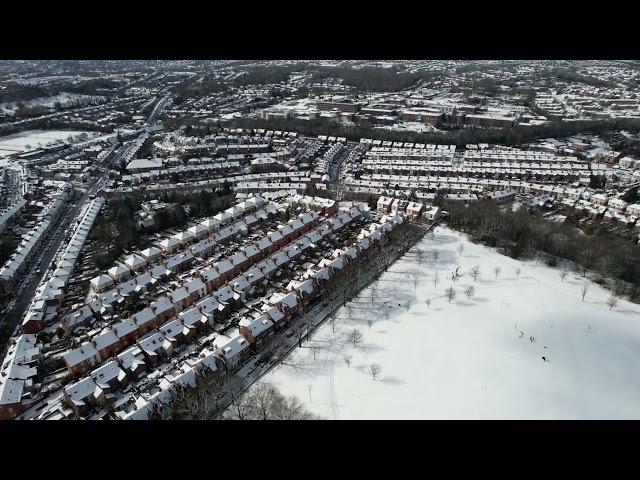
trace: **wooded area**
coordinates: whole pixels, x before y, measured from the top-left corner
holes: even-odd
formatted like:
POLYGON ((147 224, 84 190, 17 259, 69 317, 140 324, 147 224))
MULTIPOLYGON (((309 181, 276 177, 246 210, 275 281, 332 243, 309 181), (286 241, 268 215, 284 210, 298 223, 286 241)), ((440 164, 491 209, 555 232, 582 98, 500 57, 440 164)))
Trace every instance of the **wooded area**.
POLYGON ((467 144, 484 143, 515 146, 543 138, 556 137, 560 138, 582 133, 598 135, 617 130, 640 131, 640 119, 619 119, 585 120, 566 122, 554 121, 542 125, 522 126, 500 129, 462 129, 449 131, 420 133, 414 132, 399 132, 360 126, 348 126, 321 118, 309 120, 289 119, 260 119, 242 118, 229 121, 229 126, 234 127, 274 130, 295 131, 306 135, 315 136, 319 135, 342 136, 352 141, 359 141, 361 137, 389 141, 442 144, 454 144, 461 147, 467 144))
POLYGON ((104 214, 98 217, 90 235, 91 239, 97 242, 99 246, 95 258, 96 264, 100 269, 109 268, 113 263, 124 251, 134 248, 145 248, 148 236, 170 228, 185 226, 189 218, 211 216, 230 207, 234 201, 234 196, 228 184, 217 191, 211 192, 204 190, 196 192, 167 192, 158 197, 159 200, 172 205, 165 211, 158 211, 155 216, 153 225, 139 228, 136 224, 134 213, 141 209, 141 204, 148 198, 142 193, 111 200, 104 214))
POLYGON ((445 202, 441 205, 450 215, 448 222, 451 227, 469 234, 472 241, 497 248, 503 253, 513 258, 520 259, 532 258, 538 251, 548 255, 547 263, 554 267, 558 259, 566 259, 578 265, 584 277, 590 272, 596 273, 598 283, 604 283, 608 279, 623 281, 632 285, 631 290, 624 283, 619 283, 615 286, 616 294, 626 294, 634 301, 640 300, 640 247, 632 241, 604 232, 587 235, 576 227, 566 224, 555 223, 533 215, 522 209, 517 212, 501 208, 496 203, 489 201, 479 201, 467 205, 457 202, 445 202))

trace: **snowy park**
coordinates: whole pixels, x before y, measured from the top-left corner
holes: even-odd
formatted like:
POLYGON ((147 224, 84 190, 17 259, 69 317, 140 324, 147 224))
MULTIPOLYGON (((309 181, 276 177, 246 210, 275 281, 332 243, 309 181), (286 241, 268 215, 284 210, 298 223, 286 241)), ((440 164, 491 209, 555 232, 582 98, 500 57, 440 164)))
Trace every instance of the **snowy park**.
POLYGON ((514 260, 493 249, 469 242, 464 235, 443 227, 437 227, 378 279, 339 310, 262 380, 278 387, 283 394, 297 396, 311 412, 325 419, 619 419, 640 418, 640 307, 623 299, 612 300, 610 292, 576 273, 546 266, 543 262, 514 260))
POLYGON ((38 147, 52 144, 64 140, 68 140, 70 136, 75 137, 84 133, 88 134, 88 138, 93 138, 99 135, 100 132, 56 130, 32 130, 9 135, 0 138, 0 157, 15 153, 25 152, 38 147))

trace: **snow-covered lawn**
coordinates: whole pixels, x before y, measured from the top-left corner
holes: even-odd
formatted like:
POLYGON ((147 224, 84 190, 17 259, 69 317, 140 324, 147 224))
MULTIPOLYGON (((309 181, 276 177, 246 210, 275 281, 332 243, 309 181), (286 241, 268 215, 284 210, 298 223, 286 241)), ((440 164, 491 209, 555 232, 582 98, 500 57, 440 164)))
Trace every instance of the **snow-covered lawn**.
POLYGON ((519 262, 486 247, 470 243, 465 236, 440 226, 374 283, 374 306, 369 288, 338 312, 334 334, 329 320, 308 341, 263 378, 277 385, 283 393, 297 395, 313 413, 329 419, 579 419, 640 418, 640 307, 621 299, 611 312, 606 303, 611 294, 592 282, 583 303, 580 292, 585 282, 577 273, 569 273, 563 283, 558 270, 537 262, 519 262), (449 304, 444 291, 452 285, 451 275, 459 265, 464 276, 455 283, 456 298, 449 304), (353 347, 346 338, 354 328, 363 334, 362 346, 353 347), (368 374, 371 363, 377 363, 383 368, 376 381, 368 374), (474 283, 469 271, 479 264, 481 277, 474 283), (416 249, 426 251, 426 260, 418 267, 416 249), (474 284, 476 292, 468 300, 463 290, 474 284), (345 364, 344 355, 352 355, 350 368, 345 364), (435 249, 440 255, 435 266, 432 253, 435 249), (320 347, 314 361, 312 345, 320 347), (502 269, 496 280, 494 270, 497 265, 502 269), (434 287, 434 273, 437 269, 439 281, 434 287), (417 286, 412 272, 418 272, 417 286), (368 319, 374 321, 369 331, 368 319), (516 268, 522 271, 516 279, 516 268))
POLYGON ((29 144, 33 150, 40 144, 43 146, 50 143, 54 143, 59 140, 66 140, 70 135, 75 136, 86 132, 90 139, 100 134, 98 132, 42 130, 32 130, 6 136, 0 138, 0 156, 2 156, 18 152, 23 152, 29 150, 25 147, 29 144))

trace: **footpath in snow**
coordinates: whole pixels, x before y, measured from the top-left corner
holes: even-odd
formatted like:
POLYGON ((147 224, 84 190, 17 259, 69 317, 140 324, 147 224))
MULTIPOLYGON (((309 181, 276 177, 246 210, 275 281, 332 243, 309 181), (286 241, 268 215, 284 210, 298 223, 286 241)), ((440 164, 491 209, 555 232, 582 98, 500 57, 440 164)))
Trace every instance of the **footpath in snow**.
POLYGON ((559 269, 547 267, 542 262, 513 260, 489 248, 469 242, 466 237, 445 227, 437 227, 373 284, 335 313, 335 322, 328 321, 262 380, 277 385, 284 394, 297 395, 311 412, 328 419, 617 419, 640 418, 640 307, 621 299, 611 312, 606 302, 611 293, 571 271, 562 281, 559 269), (362 342, 354 347, 347 337, 355 329, 362 333, 362 342), (374 381, 370 373, 370 365, 377 362, 382 370, 374 381), (445 291, 453 286, 456 297, 449 302, 445 291), (477 264, 480 272, 475 283, 470 272, 477 264), (457 268, 461 277, 454 283, 451 279, 457 268), (581 292, 585 283, 589 286, 583 302, 581 292), (472 285, 475 291, 468 297, 464 292, 472 285))

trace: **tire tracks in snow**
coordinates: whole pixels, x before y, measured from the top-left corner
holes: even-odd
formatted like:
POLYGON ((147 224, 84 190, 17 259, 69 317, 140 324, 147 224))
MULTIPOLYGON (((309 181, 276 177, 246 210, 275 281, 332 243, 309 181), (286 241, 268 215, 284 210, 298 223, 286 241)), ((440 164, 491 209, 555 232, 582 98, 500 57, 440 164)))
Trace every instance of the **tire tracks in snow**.
POLYGON ((331 365, 329 378, 330 398, 330 402, 333 418, 335 420, 339 420, 339 410, 336 397, 335 386, 334 364, 332 361, 331 365))

